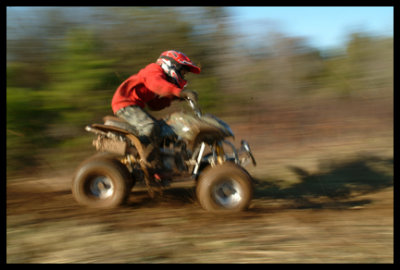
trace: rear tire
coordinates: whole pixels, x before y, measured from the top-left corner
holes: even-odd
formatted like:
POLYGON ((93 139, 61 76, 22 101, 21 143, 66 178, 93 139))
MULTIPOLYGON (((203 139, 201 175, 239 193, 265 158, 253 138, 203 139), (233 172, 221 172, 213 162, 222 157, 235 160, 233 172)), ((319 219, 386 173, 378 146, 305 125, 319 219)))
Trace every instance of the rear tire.
POLYGON ((201 174, 197 183, 196 192, 200 205, 206 210, 214 212, 219 212, 223 211, 228 212, 238 212, 247 209, 252 198, 253 190, 251 177, 243 168, 233 163, 228 162, 221 165, 206 168, 201 174))
POLYGON ((96 156, 90 158, 81 164, 78 168, 72 182, 72 194, 77 202, 82 205, 93 208, 113 208, 125 203, 130 191, 132 184, 132 179, 126 167, 117 160, 113 159, 108 156, 96 156))

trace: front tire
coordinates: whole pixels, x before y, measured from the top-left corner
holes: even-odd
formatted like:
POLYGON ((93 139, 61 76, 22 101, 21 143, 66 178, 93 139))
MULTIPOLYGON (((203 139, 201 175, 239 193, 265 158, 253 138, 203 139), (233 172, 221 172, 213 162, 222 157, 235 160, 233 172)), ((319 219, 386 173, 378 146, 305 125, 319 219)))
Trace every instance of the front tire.
POLYGON ((93 208, 113 208, 125 203, 130 191, 132 180, 126 167, 116 160, 106 157, 98 156, 100 157, 93 157, 82 163, 78 169, 72 181, 72 194, 77 202, 82 205, 93 208))
POLYGON ((229 212, 238 212, 247 209, 252 198, 253 190, 251 178, 249 174, 241 167, 233 163, 228 162, 221 165, 206 168, 201 174, 197 183, 196 192, 200 205, 206 210, 214 212, 218 212, 222 211, 229 212))

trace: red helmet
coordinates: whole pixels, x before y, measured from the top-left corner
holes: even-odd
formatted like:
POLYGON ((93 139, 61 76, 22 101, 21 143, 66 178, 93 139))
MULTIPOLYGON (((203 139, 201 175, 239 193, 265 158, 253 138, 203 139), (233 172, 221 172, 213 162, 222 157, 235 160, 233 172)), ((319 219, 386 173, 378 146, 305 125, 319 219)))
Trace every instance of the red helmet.
POLYGON ((157 60, 157 64, 161 66, 166 74, 175 80, 176 84, 182 89, 186 84, 183 74, 180 73, 184 69, 195 74, 199 74, 201 70, 183 53, 178 51, 173 50, 169 50, 162 53, 157 60))

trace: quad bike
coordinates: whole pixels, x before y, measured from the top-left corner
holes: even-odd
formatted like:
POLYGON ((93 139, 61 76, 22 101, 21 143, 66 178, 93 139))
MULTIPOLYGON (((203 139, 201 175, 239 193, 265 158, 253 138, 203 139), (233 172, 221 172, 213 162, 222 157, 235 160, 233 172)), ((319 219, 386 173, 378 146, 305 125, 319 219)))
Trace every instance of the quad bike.
POLYGON ((150 196, 154 197, 154 189, 161 186, 162 180, 159 176, 166 172, 184 179, 195 179, 196 185, 196 195, 201 206, 208 211, 240 211, 247 208, 252 198, 252 178, 243 167, 251 161, 255 167, 256 162, 246 141, 242 140, 240 149, 236 149, 234 145, 226 139, 234 136, 232 131, 226 123, 212 115, 202 113, 196 102, 186 99, 193 112, 175 112, 160 121, 164 123, 163 128, 172 128, 174 136, 165 137, 159 148, 161 157, 157 164, 149 162, 145 157, 146 142, 140 137, 134 127, 123 120, 113 116, 104 116, 104 124, 94 124, 86 126, 86 130, 96 135, 93 143, 98 153, 84 161, 77 169, 72 182, 72 192, 75 199, 78 203, 89 207, 104 208, 110 208, 118 206, 126 202, 132 188, 137 181, 143 181, 146 186, 150 196))

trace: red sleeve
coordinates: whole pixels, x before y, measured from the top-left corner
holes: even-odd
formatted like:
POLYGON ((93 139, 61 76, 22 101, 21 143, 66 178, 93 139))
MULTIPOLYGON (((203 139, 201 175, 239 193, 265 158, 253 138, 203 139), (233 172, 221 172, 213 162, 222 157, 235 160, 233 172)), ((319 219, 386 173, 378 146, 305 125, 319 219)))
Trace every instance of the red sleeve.
POLYGON ((181 89, 166 80, 166 76, 164 72, 160 66, 154 63, 147 66, 143 71, 143 81, 146 87, 153 92, 163 97, 173 95, 179 97, 181 89))

